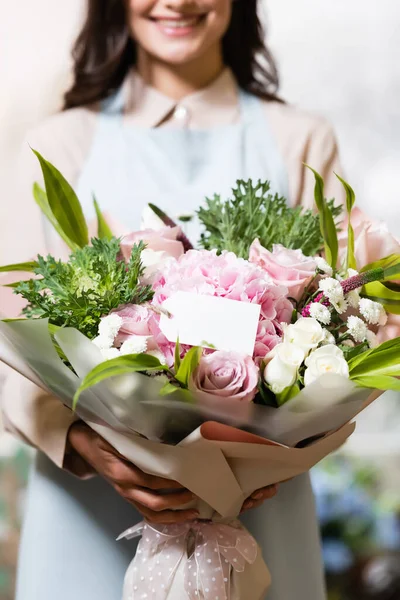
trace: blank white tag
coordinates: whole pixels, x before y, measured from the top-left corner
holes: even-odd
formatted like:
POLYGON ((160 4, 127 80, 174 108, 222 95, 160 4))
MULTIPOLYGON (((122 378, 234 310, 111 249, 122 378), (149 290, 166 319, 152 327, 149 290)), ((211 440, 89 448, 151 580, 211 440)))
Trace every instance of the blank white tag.
POLYGON ((253 354, 260 312, 260 305, 239 301, 187 292, 177 292, 163 303, 162 308, 167 310, 171 316, 162 315, 160 321, 161 330, 170 342, 175 342, 179 338, 180 343, 195 346, 214 348, 219 350, 232 351, 251 356, 253 354))

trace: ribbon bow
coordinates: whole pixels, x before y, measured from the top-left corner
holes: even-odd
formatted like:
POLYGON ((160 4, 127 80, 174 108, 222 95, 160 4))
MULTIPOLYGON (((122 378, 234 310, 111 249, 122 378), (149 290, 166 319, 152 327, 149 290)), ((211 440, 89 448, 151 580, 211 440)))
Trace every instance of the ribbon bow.
POLYGON ((166 600, 175 575, 184 556, 188 557, 186 561, 184 577, 184 587, 189 600, 230 600, 231 571, 243 572, 247 563, 253 564, 257 556, 257 543, 248 531, 244 529, 238 521, 233 521, 230 525, 205 521, 196 521, 180 524, 158 526, 144 522, 140 523, 121 534, 118 539, 131 539, 142 535, 136 555, 129 568, 125 580, 125 590, 128 595, 124 600, 166 600))

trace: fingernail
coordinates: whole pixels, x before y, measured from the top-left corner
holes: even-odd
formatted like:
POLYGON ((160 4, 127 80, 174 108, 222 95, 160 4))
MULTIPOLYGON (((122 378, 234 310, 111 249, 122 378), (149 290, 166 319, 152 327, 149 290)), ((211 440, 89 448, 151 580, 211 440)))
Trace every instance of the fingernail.
POLYGON ((254 494, 252 497, 256 500, 262 499, 263 497, 263 493, 261 492, 257 492, 259 493, 254 494))
POLYGON ((189 513, 189 518, 193 518, 194 519, 198 517, 200 513, 197 511, 193 511, 189 513))
POLYGON ((246 508, 250 509, 251 508, 255 505, 254 504, 252 501, 248 501, 246 504, 246 508))

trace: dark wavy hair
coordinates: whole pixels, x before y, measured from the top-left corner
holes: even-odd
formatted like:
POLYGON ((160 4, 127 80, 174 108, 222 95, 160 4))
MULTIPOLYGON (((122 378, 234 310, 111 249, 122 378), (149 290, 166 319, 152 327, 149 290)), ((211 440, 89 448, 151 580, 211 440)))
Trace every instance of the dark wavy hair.
MULTIPOLYGON (((64 95, 64 109, 92 104, 102 100, 113 94, 120 86, 131 67, 136 63, 136 43, 131 37, 127 20, 125 0, 88 0, 88 8, 86 20, 73 48, 74 80, 71 89, 64 95)), ((274 60, 265 43, 265 32, 257 13, 257 0, 236 0, 232 5, 232 18, 228 29, 223 39, 223 55, 225 64, 231 69, 239 85, 242 89, 266 100, 280 100, 277 96, 279 81, 277 68, 274 60)))

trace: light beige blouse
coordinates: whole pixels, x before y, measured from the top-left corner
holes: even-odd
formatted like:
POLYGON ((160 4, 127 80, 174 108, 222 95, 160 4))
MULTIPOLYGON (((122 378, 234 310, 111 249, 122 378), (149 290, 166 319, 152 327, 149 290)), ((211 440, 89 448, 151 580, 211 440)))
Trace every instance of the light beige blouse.
MULTIPOLYGON (((35 148, 58 168, 72 185, 76 184, 90 149, 95 132, 99 113, 97 107, 71 109, 51 117, 29 134, 23 148, 17 175, 21 188, 9 204, 6 221, 7 227, 2 227, 0 246, 0 264, 26 261, 45 250, 40 214, 32 198, 32 183, 42 180, 38 164, 29 147, 35 148)), ((314 167, 325 179, 327 196, 342 202, 342 190, 333 172, 341 173, 336 142, 331 126, 322 118, 299 110, 291 105, 264 101, 265 116, 269 121, 288 172, 291 204, 313 207, 313 178, 303 165, 304 161, 314 167)), ((177 102, 145 84, 137 74, 131 73, 124 82, 125 121, 145 128, 164 127, 203 129, 235 123, 239 117, 238 89, 231 71, 225 70, 210 86, 177 102)), ((55 398, 45 393, 15 373, 10 373, 7 377, 2 394, 3 419, 6 429, 31 445, 43 451, 59 466, 63 465, 67 432, 74 419, 72 413, 55 398)), ((4 288, 0 296, 1 313, 9 315, 18 311, 18 301, 4 288)))

